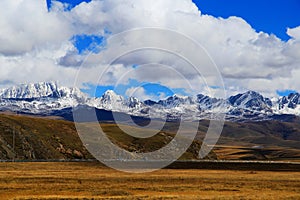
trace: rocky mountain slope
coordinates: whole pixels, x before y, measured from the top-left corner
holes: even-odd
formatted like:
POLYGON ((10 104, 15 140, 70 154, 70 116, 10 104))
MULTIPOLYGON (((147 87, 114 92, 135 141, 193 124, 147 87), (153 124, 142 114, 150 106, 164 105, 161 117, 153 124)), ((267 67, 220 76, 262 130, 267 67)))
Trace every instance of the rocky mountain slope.
MULTIPOLYGON (((80 139, 72 122, 63 120, 51 119, 43 117, 38 117, 9 114, 0 114, 0 160, 43 160, 47 161, 56 160, 73 160, 75 159, 84 160, 93 158, 85 148, 80 139)), ((299 118, 295 118, 293 122, 264 121, 258 122, 245 122, 241 123, 233 122, 226 122, 221 137, 212 152, 208 155, 207 159, 227 159, 234 160, 238 159, 247 160, 300 160, 300 127, 299 118)), ((122 148, 132 152, 152 152, 161 148, 167 144, 172 140, 178 129, 178 122, 167 122, 162 130, 158 131, 158 134, 149 138, 135 138, 123 132, 115 123, 100 123, 103 130, 111 141, 122 148)), ((183 160, 193 160, 198 159, 198 154, 201 146, 201 142, 207 130, 209 123, 207 120, 201 120, 199 126, 198 133, 195 140, 187 152, 180 158, 183 160)), ((146 128, 138 128, 128 125, 130 129, 140 133, 148 132, 146 128)), ((184 131, 189 132, 189 127, 186 127, 184 131)))
MULTIPOLYGON (((81 160, 94 159, 83 145, 77 133, 74 123, 68 121, 37 117, 7 114, 0 114, 0 161, 15 160, 38 160, 42 161, 61 160, 72 160, 77 159, 81 160)), ((144 139, 135 138, 124 133, 120 129, 117 125, 105 123, 100 125, 111 141, 120 147, 132 152, 152 152, 162 147, 170 142, 174 138, 174 133, 165 131, 159 131, 158 134, 150 138, 144 139)), ((198 153, 201 146, 201 142, 195 140, 185 154, 184 153, 180 159, 184 160, 191 159, 198 159, 198 153)), ((212 159, 216 158, 215 154, 212 151, 207 158, 212 159)), ((144 129, 134 129, 138 132, 144 132, 144 129)))

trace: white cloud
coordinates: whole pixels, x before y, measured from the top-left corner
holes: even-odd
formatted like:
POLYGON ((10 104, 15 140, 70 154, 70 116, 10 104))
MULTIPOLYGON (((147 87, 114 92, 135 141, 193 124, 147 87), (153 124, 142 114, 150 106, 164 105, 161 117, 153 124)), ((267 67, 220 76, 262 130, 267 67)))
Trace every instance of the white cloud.
POLYGON ((13 1, 7 0, 2 0, 0 3, 0 45, 0 54, 8 55, 14 55, 23 54, 40 48, 44 46, 60 46, 62 42, 66 42, 72 34, 72 24, 63 17, 64 16, 54 12, 48 12, 44 1, 26 0, 17 0, 13 1))
POLYGON ((152 94, 148 94, 146 90, 142 87, 130 87, 132 88, 128 88, 125 93, 127 95, 125 96, 131 97, 135 97, 142 101, 149 100, 149 99, 153 100, 157 100, 164 99, 166 97, 165 93, 161 92, 159 95, 159 96, 152 94))
POLYGON ((287 30, 287 34, 291 37, 296 40, 300 40, 300 26, 293 28, 288 28, 287 30))
MULTIPOLYGON (((157 1, 157 3, 146 1, 128 1, 95 1, 93 9, 100 16, 104 16, 105 22, 94 23, 93 27, 106 27, 114 33, 117 33, 131 28, 152 26, 166 28, 181 32, 193 38, 205 48, 215 61, 224 77, 228 87, 233 86, 237 89, 241 88, 257 90, 265 93, 267 89, 263 89, 255 83, 266 82, 280 82, 283 77, 290 77, 291 70, 297 68, 299 63, 295 58, 298 50, 300 49, 295 42, 283 42, 275 36, 261 32, 257 33, 247 22, 240 18, 236 17, 231 17, 227 19, 217 18, 206 15, 200 15, 200 13, 191 1, 157 1), (110 15, 110 19, 105 18, 110 15)), ((159 70, 162 73, 154 73, 158 70, 144 70, 144 73, 137 69, 134 77, 139 80, 155 81, 150 77, 154 77, 165 85, 172 87, 177 86, 182 84, 179 79, 174 78, 174 76, 167 76, 164 70, 159 70)), ((160 58, 154 54, 145 53, 144 56, 136 54, 125 60, 126 64, 132 64, 139 61, 143 63, 154 61, 157 62, 160 58)), ((183 65, 176 63, 174 58, 165 56, 157 63, 172 65, 178 72, 186 74, 189 69, 183 65)), ((92 4, 83 4, 74 9, 74 13, 79 12, 76 10, 84 10, 84 6, 92 7, 92 4)), ((190 47, 183 45, 181 50, 185 52, 195 53, 190 47)), ((274 85, 283 86, 282 84, 271 84, 268 90, 273 92, 280 88, 271 87, 274 85)), ((90 12, 89 15, 93 16, 97 15, 90 12)), ((161 42, 168 42, 162 39, 161 42)), ((195 81, 189 78, 191 82, 195 81)), ((182 87, 187 88, 183 84, 182 87)))
MULTIPOLYGON (((51 12, 47 11, 46 2, 31 0, 2 0, 0 4, 0 82, 10 83, 7 79, 13 82, 38 81, 42 80, 57 79, 66 84, 72 85, 75 79, 78 68, 85 56, 78 55, 76 50, 69 41, 72 36, 78 34, 104 34, 105 30, 109 30, 113 35, 132 28, 151 27, 164 28, 180 32, 192 38, 204 47, 214 60, 224 78, 226 88, 231 91, 239 91, 248 89, 256 90, 265 94, 275 94, 277 90, 292 89, 300 91, 300 84, 297 84, 300 64, 300 27, 289 28, 286 33, 293 38, 286 42, 282 41, 276 37, 262 32, 258 33, 245 21, 238 17, 231 17, 224 19, 202 14, 191 0, 158 0, 154 1, 144 0, 137 1, 133 0, 94 0, 89 3, 81 3, 69 12, 64 12, 62 4, 56 2, 51 12)), ((197 92, 205 91, 205 83, 188 64, 172 55, 154 52, 142 52, 126 56, 115 63, 106 71, 101 82, 106 85, 115 83, 123 78, 122 82, 127 84, 129 78, 141 81, 158 82, 171 88, 183 87, 190 92, 197 90, 197 92), (135 68, 130 67, 131 64, 146 64, 155 63, 173 67, 173 71, 167 68, 153 66, 147 69, 135 68), (193 85, 193 89, 187 84, 185 78, 193 85)), ((105 67, 105 58, 111 56, 102 51, 97 55, 92 56, 86 61, 87 68, 82 70, 86 74, 79 82, 86 82, 97 83, 101 73, 105 67)), ((141 35, 135 38, 138 44, 138 37, 153 37, 156 41, 170 47, 175 44, 182 46, 180 51, 192 55, 199 56, 190 45, 186 45, 168 35, 156 38, 152 35, 141 35)), ((208 85, 213 85, 215 80, 213 76, 205 76, 208 85)), ((110 48, 117 52, 119 51, 118 46, 108 43, 108 53, 110 48)), ((139 95, 147 97, 140 90, 139 95)), ((204 69, 207 75, 210 69, 204 69)))

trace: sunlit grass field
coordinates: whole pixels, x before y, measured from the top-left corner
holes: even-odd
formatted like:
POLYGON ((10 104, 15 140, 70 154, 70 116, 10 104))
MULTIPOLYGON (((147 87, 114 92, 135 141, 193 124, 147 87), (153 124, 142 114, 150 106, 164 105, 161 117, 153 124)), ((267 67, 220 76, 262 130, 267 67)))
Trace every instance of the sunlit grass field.
POLYGON ((300 199, 300 172, 242 171, 224 170, 166 169, 144 174, 131 174, 118 171, 104 167, 98 163, 69 163, 65 162, 61 163, 0 163, 0 199, 109 199, 300 199))

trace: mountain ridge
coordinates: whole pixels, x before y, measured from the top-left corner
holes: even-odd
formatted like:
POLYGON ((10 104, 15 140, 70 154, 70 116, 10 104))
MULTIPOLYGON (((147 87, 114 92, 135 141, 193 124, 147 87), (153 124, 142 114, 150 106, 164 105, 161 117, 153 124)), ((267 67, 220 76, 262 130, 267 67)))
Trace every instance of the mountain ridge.
POLYGON ((78 88, 61 86, 56 82, 42 82, 38 83, 23 84, 4 89, 0 91, 0 110, 5 111, 22 112, 32 114, 42 114, 46 115, 51 113, 68 108, 73 108, 84 105, 90 107, 115 112, 122 112, 130 115, 153 118, 161 118, 194 120, 203 119, 210 119, 213 114, 226 114, 226 120, 233 121, 252 120, 256 121, 273 119, 272 116, 281 115, 300 115, 300 93, 294 93, 275 99, 267 98, 255 91, 249 91, 231 96, 226 99, 220 99, 201 94, 194 96, 183 96, 175 94, 162 100, 156 101, 151 100, 141 101, 135 97, 126 97, 116 94, 113 90, 108 90, 100 97, 88 97, 88 95, 82 92, 78 88))

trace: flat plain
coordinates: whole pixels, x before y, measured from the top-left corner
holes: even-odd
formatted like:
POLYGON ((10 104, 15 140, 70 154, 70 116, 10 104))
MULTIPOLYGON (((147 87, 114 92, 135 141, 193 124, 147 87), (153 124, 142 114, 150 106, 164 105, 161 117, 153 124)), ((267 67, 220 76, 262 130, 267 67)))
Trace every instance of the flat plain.
POLYGON ((128 173, 122 172, 107 168, 96 162, 35 162, 19 163, 5 162, 0 164, 0 199, 98 199, 300 199, 300 172, 276 171, 225 170, 185 169, 164 169, 154 172, 138 174, 128 173))

